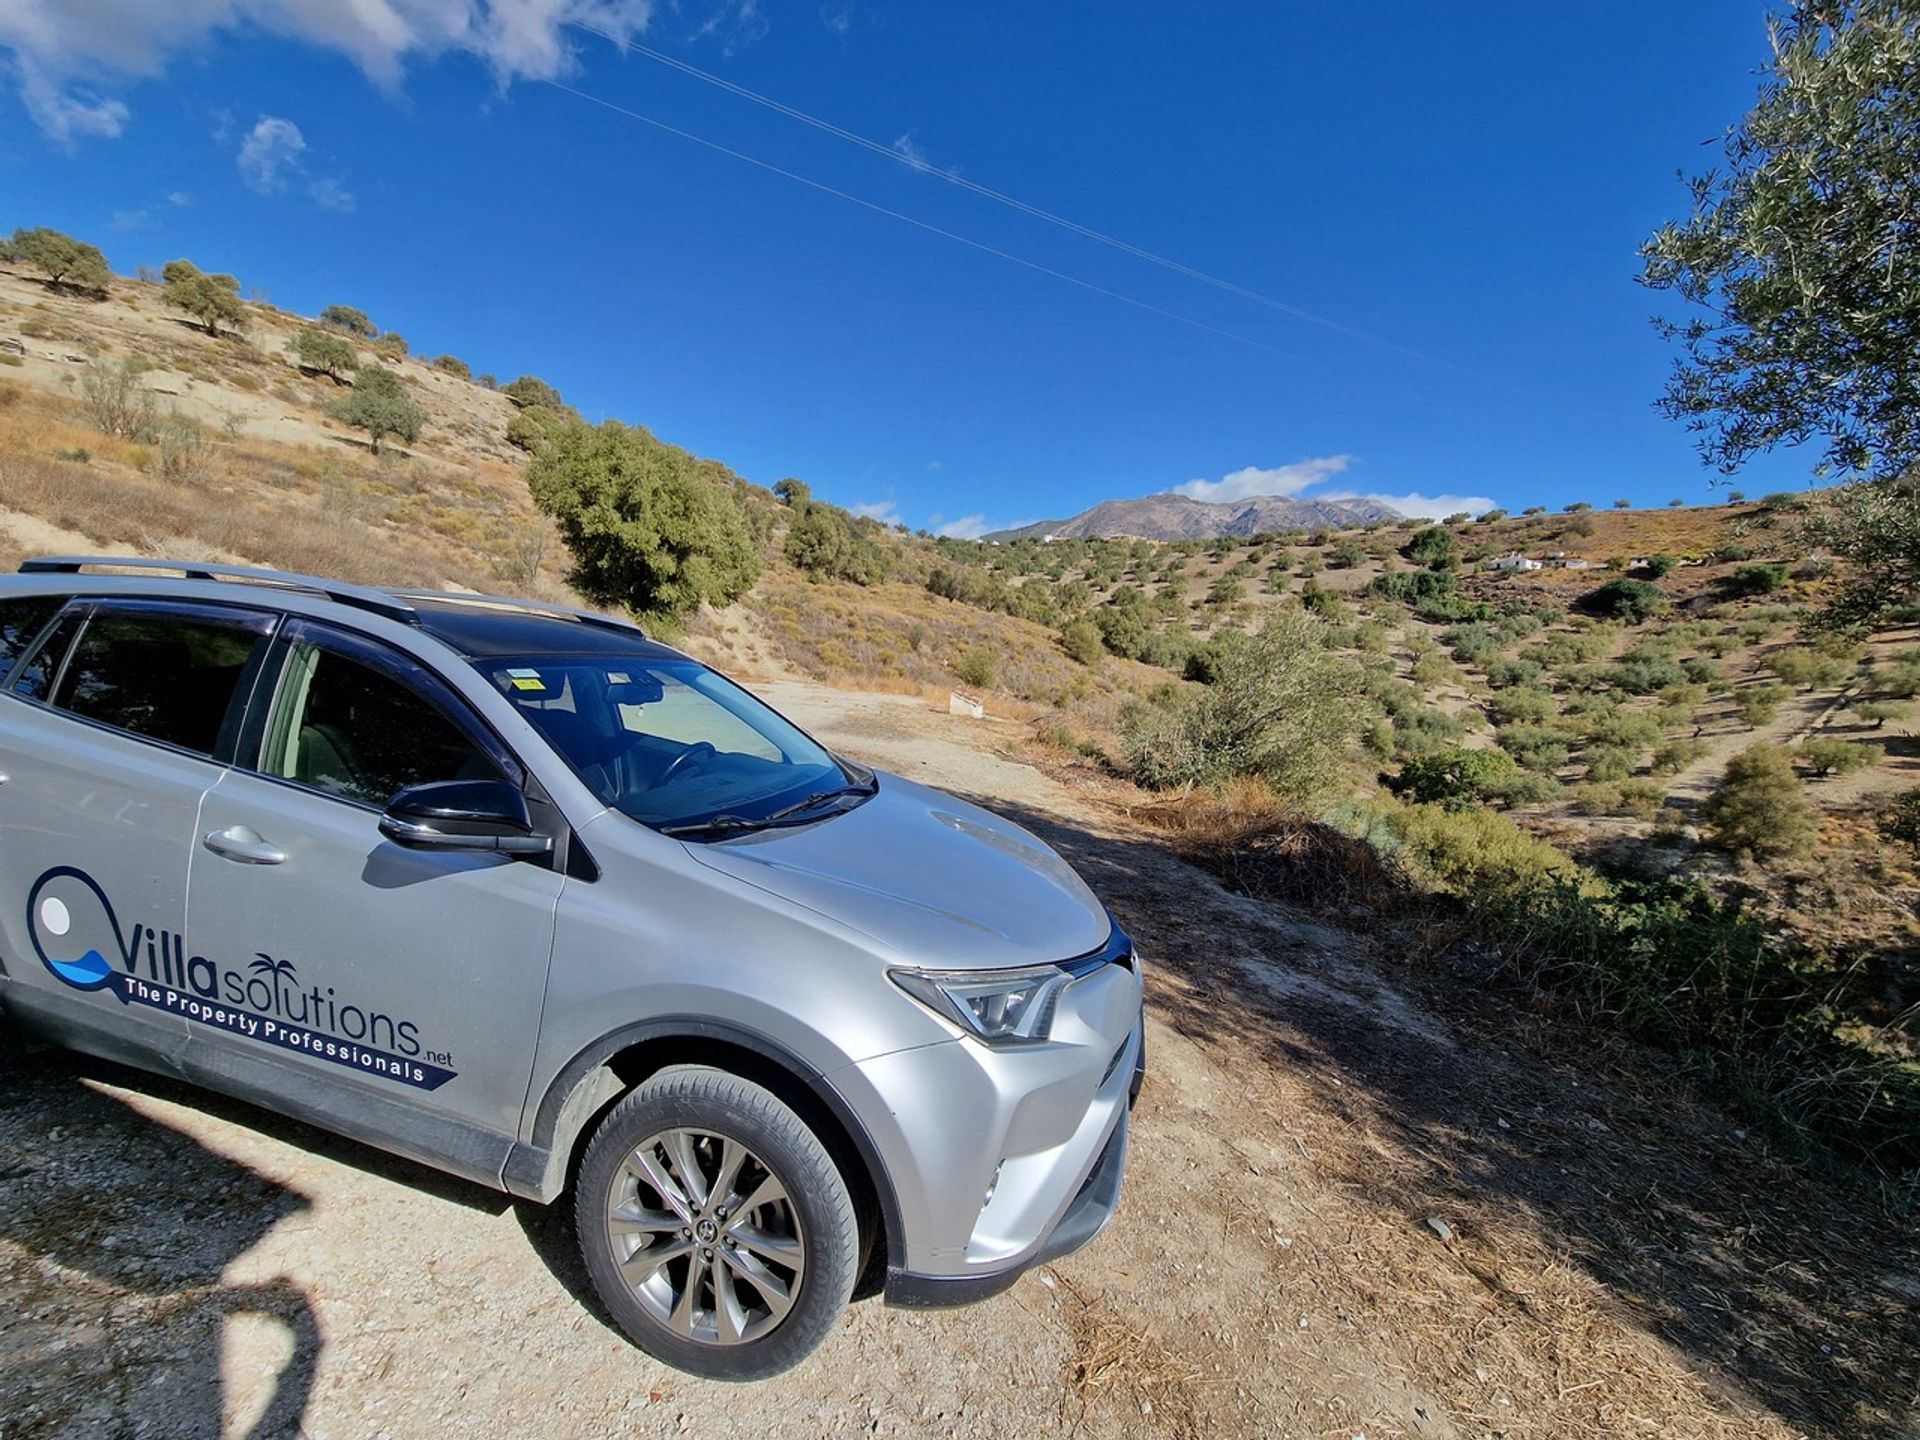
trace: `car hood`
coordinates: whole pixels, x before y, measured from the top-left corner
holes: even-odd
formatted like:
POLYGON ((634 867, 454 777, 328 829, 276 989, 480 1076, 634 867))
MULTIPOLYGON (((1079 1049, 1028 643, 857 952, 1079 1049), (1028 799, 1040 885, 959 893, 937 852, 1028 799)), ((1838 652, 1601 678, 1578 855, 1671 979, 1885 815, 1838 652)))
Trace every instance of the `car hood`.
POLYGON ((892 775, 881 775, 877 794, 854 809, 807 826, 767 830, 716 843, 687 842, 688 851, 702 864, 819 913, 879 941, 905 961, 937 968, 981 968, 1055 962, 1095 951, 1108 940, 1112 922, 1093 892, 1053 850, 1027 831, 979 807, 892 775))

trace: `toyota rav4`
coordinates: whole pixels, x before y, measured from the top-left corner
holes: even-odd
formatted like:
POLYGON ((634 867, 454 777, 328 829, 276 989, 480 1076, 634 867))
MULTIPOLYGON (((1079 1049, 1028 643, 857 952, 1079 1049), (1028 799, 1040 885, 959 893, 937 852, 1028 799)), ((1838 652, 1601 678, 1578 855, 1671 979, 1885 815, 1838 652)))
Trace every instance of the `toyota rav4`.
POLYGON ((204 564, 70 558, 30 560, 0 585, 0 1005, 23 1034, 207 1085, 514 1195, 548 1203, 570 1194, 585 1265, 603 1303, 634 1342, 666 1363, 716 1379, 762 1378, 796 1364, 820 1342, 858 1286, 910 1307, 974 1301, 1093 1239, 1114 1215, 1143 1055, 1141 966, 1127 938, 1077 875, 1036 837, 979 807, 836 755, 714 670, 611 617, 511 599, 350 586, 304 576, 204 564))

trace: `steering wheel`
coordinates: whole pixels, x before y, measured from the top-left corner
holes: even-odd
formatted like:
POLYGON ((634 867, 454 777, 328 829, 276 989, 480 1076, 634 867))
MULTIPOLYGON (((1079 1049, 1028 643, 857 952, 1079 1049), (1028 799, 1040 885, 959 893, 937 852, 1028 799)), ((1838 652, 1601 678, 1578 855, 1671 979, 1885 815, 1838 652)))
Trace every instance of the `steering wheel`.
POLYGON ((717 755, 716 747, 705 741, 698 741, 690 745, 671 761, 661 773, 655 784, 659 786, 667 784, 682 768, 695 763, 703 763, 717 755))

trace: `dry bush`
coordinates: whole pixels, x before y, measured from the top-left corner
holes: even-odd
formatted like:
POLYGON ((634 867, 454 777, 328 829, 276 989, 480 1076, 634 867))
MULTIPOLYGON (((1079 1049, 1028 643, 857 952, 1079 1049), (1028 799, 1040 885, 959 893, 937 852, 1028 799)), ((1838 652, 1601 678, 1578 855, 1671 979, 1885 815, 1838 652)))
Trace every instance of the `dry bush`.
POLYGON ((1214 787, 1158 798, 1133 813, 1169 839, 1176 850, 1219 876, 1230 888, 1258 899, 1338 908, 1357 904, 1375 906, 1406 894, 1406 882, 1365 838, 1349 835, 1321 821, 1305 818, 1258 777, 1243 777, 1214 787))

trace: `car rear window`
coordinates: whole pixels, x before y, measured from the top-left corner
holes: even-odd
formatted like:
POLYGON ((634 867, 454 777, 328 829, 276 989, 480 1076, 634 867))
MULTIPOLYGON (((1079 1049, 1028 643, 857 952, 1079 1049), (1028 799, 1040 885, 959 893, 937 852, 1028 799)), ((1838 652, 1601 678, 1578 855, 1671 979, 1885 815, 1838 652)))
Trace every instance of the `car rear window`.
POLYGON ((11 597, 0 600, 0 684, 4 684, 18 661, 48 622, 65 603, 66 597, 58 595, 36 596, 11 597))
POLYGON ((52 704, 77 716, 200 754, 215 754, 240 680, 257 648, 264 644, 271 625, 263 617, 237 612, 232 617, 210 613, 171 613, 162 609, 118 611, 103 608, 89 621, 75 646, 52 704))

